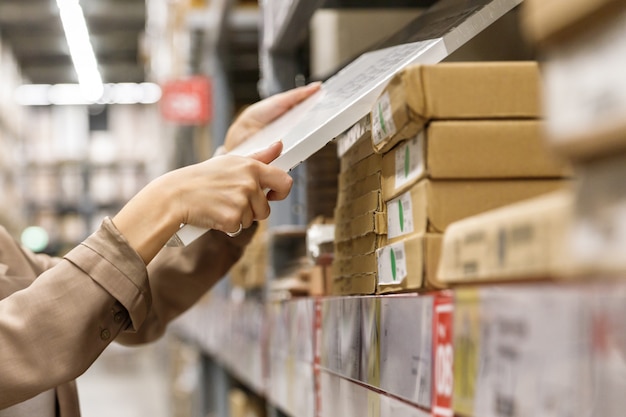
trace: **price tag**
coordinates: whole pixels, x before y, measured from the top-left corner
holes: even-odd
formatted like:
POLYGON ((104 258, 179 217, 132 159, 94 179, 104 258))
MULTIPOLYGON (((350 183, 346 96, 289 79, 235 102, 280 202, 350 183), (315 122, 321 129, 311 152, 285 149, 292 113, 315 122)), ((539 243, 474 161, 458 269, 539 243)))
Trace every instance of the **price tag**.
POLYGON ((452 404, 453 378, 453 330, 452 326, 453 322, 453 299, 451 293, 445 292, 436 294, 433 309, 433 384, 432 417, 453 417, 452 404))

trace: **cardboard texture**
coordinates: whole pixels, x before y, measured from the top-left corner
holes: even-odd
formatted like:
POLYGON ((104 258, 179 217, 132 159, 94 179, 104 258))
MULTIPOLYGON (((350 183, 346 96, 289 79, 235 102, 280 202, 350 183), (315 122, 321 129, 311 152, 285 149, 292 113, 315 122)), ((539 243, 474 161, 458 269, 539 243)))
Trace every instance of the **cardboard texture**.
POLYGON ((593 275, 604 274, 616 275, 620 278, 626 270, 626 258, 623 253, 626 246, 626 230, 623 223, 626 215, 626 153, 621 153, 608 157, 589 161, 579 166, 580 176, 580 183, 576 193, 575 210, 571 233, 570 246, 572 263, 576 265, 577 271, 593 275))
POLYGON ((370 112, 372 124, 372 138, 375 150, 381 153, 386 152, 399 142, 414 137, 431 119, 469 119, 536 118, 541 115, 540 102, 540 83, 538 65, 533 61, 520 61, 518 62, 481 62, 443 63, 435 65, 416 65, 408 67, 392 78, 370 112))
POLYGON ((443 179, 464 179, 551 178, 571 176, 573 171, 568 162, 556 154, 545 143, 543 122, 538 120, 481 120, 479 121, 434 121, 428 124, 425 130, 412 139, 400 143, 383 156, 382 165, 382 182, 383 198, 387 200, 401 194, 422 178, 443 179))
POLYGON ((339 189, 342 190, 360 180, 380 171, 382 160, 382 156, 379 154, 372 154, 355 164, 349 167, 344 171, 339 174, 339 189))
POLYGON ((264 285, 266 281, 268 272, 268 221, 259 221, 257 230, 251 241, 246 247, 242 256, 236 264, 229 270, 229 275, 232 285, 246 289, 258 288, 264 285))
POLYGON ((378 283, 377 288, 378 294, 419 290, 429 288, 440 288, 441 284, 436 280, 437 268, 440 254, 441 234, 419 234, 383 247, 377 250, 378 283))
POLYGON ((373 252, 381 246, 386 239, 383 235, 372 233, 356 238, 341 241, 336 244, 335 251, 335 257, 340 258, 350 257, 361 254, 365 254, 373 252))
POLYGON ((337 147, 337 154, 340 159, 341 171, 353 165, 366 157, 374 153, 373 146, 371 142, 371 126, 370 115, 368 114, 346 131, 338 136, 335 140, 337 147))
POLYGON ((376 211, 372 211, 356 217, 348 222, 337 224, 335 230, 335 241, 338 242, 363 236, 373 233, 381 235, 386 233, 386 217, 384 212, 376 211))
POLYGON ((387 221, 388 241, 407 234, 430 232, 443 233, 450 224, 461 219, 499 207, 565 187, 570 182, 566 180, 502 180, 486 181, 476 180, 454 181, 439 181, 426 179, 421 181, 408 192, 387 203, 387 221), (403 222, 403 227, 397 226, 403 222), (401 232, 396 233, 399 227, 401 232))
POLYGON ((566 39, 574 38, 589 28, 600 24, 616 12, 624 8, 624 2, 620 0, 526 0, 522 6, 521 22, 523 31, 531 41, 544 45, 557 43, 566 39))
POLYGON ((372 253, 343 258, 339 259, 335 259, 332 265, 332 272, 335 277, 341 277, 353 275, 366 274, 371 273, 376 271, 376 255, 373 251, 372 253))
POLYGON ((372 191, 381 190, 381 172, 379 171, 354 182, 341 188, 340 189, 337 195, 337 206, 341 206, 356 198, 360 197, 372 191))
POLYGON ((376 293, 377 277, 376 272, 364 274, 336 277, 333 282, 333 295, 367 295, 376 293))
POLYGON ((474 282, 549 278, 565 275, 571 262, 570 258, 567 254, 568 238, 574 207, 574 193, 570 190, 561 190, 467 218, 450 225, 445 233, 438 275, 439 281, 447 283, 470 283, 474 282))
POLYGON ((347 223, 360 215, 373 211, 382 211, 383 209, 382 195, 380 190, 375 190, 354 199, 348 200, 341 205, 338 205, 335 209, 334 217, 337 224, 347 223))
POLYGON ((601 24, 580 30, 581 36, 555 45, 545 50, 546 59, 543 67, 545 91, 546 135, 550 145, 560 153, 576 160, 586 160, 611 154, 620 150, 626 150, 626 79, 624 75, 626 68, 623 58, 626 54, 626 7, 622 6, 621 10, 614 13, 601 24))

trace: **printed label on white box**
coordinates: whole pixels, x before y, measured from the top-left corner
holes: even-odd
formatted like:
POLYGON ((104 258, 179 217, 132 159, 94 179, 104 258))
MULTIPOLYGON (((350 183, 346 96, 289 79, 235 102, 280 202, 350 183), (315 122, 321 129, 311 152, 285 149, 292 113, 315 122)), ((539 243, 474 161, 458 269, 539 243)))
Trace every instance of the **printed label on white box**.
POLYGON ((424 132, 422 131, 414 138, 399 145, 395 153, 395 183, 394 187, 396 190, 400 188, 404 185, 420 177, 425 172, 424 153, 424 132))
POLYGON ((374 105, 371 113, 372 133, 372 139, 374 144, 378 144, 387 138, 392 137, 396 132, 396 127, 393 118, 392 110, 389 95, 386 91, 379 98, 374 105))
POLYGON ((405 249, 404 242, 400 242, 383 247, 377 251, 378 265, 378 284, 392 284, 402 282, 407 276, 407 269, 405 255, 405 249))
POLYGON ((389 239, 409 234, 414 231, 413 216, 413 212, 410 192, 407 192, 387 203, 387 233, 389 239))

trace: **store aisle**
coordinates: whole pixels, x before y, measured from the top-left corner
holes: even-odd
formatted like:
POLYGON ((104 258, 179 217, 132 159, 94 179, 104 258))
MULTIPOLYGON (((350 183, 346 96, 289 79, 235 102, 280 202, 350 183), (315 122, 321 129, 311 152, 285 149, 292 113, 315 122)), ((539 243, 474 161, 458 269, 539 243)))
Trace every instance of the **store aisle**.
POLYGON ((101 356, 87 372, 78 379, 78 387, 83 417, 108 417, 112 416, 121 417, 167 417, 171 415, 170 410, 168 379, 168 365, 165 347, 162 343, 139 347, 129 348, 114 344, 109 346, 101 356))

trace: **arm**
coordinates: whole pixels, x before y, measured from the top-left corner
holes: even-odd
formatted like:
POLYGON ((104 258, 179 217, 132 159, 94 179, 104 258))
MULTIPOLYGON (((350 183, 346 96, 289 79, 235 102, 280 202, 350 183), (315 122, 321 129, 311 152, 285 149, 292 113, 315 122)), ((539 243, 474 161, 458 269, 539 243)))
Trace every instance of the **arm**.
MULTIPOLYGON (((236 238, 230 238, 222 233, 212 230, 202 236, 187 247, 171 248, 160 251, 148 267, 153 298, 153 307, 141 328, 136 332, 123 332, 117 339, 120 343, 127 344, 145 343, 156 339, 164 332, 167 324, 193 304, 224 276, 241 255, 245 247, 252 238, 255 228, 249 228, 236 238)), ((247 108, 231 126, 221 151, 215 152, 218 154, 229 151, 260 129, 300 102, 319 90, 319 84, 313 84, 270 97, 247 108)))

